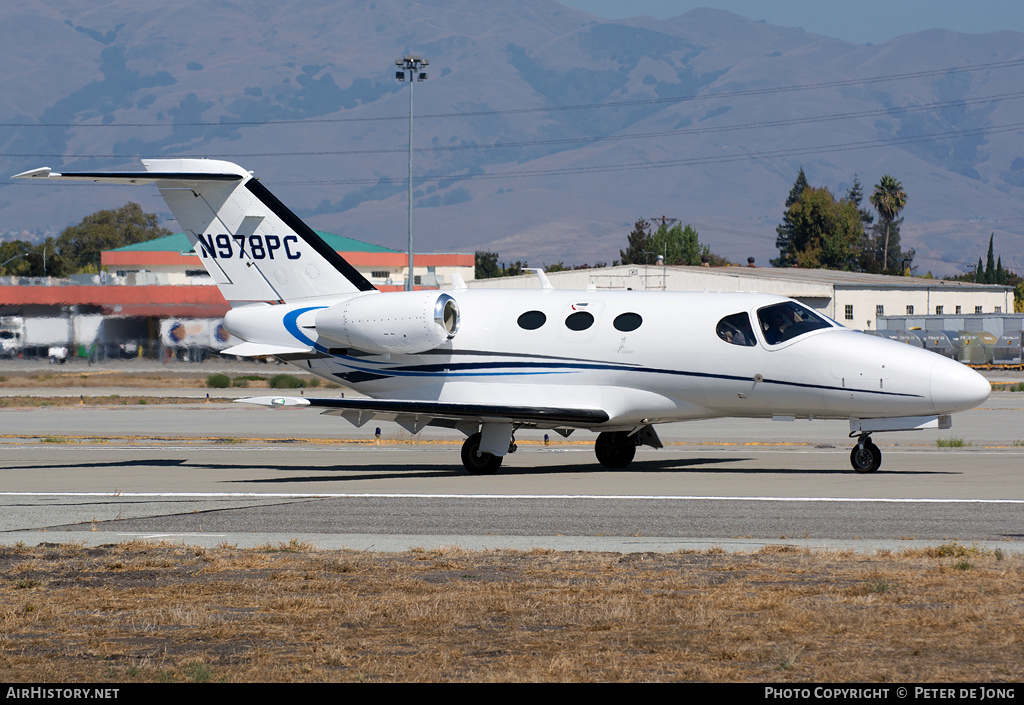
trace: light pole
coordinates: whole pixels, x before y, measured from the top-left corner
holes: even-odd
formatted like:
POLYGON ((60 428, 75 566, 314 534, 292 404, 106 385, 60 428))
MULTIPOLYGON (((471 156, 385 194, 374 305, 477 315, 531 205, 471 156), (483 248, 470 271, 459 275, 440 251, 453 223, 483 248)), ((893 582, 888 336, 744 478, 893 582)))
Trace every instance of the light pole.
POLYGON ((0 271, 7 264, 12 261, 19 258, 27 256, 27 253, 19 254, 8 259, 2 263, 0 263, 0 271))
POLYGON ((407 72, 410 86, 409 101, 409 151, 408 155, 409 169, 408 192, 408 274, 405 287, 406 292, 414 290, 413 233, 413 89, 414 82, 423 82, 428 78, 428 74, 419 70, 429 65, 429 61, 417 55, 406 55, 402 58, 395 61, 400 70, 396 72, 396 79, 401 82, 406 80, 407 72))

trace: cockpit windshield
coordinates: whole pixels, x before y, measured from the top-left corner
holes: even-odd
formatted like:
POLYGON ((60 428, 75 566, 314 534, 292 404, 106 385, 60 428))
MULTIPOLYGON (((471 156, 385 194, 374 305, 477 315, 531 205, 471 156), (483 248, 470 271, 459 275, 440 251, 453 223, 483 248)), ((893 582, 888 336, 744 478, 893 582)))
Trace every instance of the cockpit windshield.
POLYGON ((766 343, 772 345, 784 342, 811 331, 834 327, 827 319, 813 311, 793 301, 788 301, 763 308, 758 310, 757 315, 766 343))

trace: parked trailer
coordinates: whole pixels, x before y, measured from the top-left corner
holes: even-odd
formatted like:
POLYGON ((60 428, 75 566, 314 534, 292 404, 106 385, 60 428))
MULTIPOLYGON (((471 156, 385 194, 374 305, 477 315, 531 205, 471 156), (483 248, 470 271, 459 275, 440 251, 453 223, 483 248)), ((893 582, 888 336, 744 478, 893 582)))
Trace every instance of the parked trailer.
POLYGON ((63 317, 5 316, 0 319, 0 353, 5 357, 13 357, 23 355, 46 355, 51 347, 67 345, 71 337, 68 319, 63 317))
POLYGON ((957 349, 956 343, 951 340, 947 332, 941 331, 918 331, 918 335, 923 340, 924 348, 931 351, 952 359, 956 359, 957 349))
POLYGON ((992 362, 996 365, 1018 365, 1024 362, 1024 354, 1022 354, 1022 343, 1024 343, 1024 333, 1018 332, 1001 336, 998 340, 994 348, 992 362))
POLYGON ((925 347, 924 342, 917 331, 894 330, 886 329, 878 329, 871 331, 865 331, 868 334, 890 339, 899 342, 921 348, 925 347))
POLYGON ((994 335, 985 331, 959 331, 959 361, 966 364, 980 365, 991 364, 993 359, 993 352, 998 340, 994 335))
POLYGON ((241 342, 227 333, 221 318, 208 318, 204 319, 161 319, 161 344, 167 353, 189 361, 201 361, 211 352, 218 352, 241 342))

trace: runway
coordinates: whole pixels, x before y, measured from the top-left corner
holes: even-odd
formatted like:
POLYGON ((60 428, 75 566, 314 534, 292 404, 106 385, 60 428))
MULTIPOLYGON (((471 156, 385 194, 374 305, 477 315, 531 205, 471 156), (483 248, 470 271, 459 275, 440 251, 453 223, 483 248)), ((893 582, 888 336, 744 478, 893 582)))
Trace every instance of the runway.
POLYGON ((415 443, 396 426, 381 424, 383 444, 374 444, 374 423, 357 430, 342 420, 302 410, 274 411, 227 403, 93 408, 76 406, 0 411, 0 541, 4 543, 79 542, 91 545, 141 538, 209 545, 257 546, 297 541, 326 548, 397 550, 442 546, 573 550, 662 551, 716 547, 743 551, 774 543, 856 550, 897 549, 955 541, 1014 551, 1024 550, 1024 446, 1014 444, 1024 435, 1020 421, 1024 395, 997 392, 984 407, 955 417, 953 430, 875 435, 884 456, 880 472, 861 476, 850 470, 847 425, 841 422, 713 421, 658 427, 666 449, 641 449, 629 471, 610 471, 597 464, 592 449, 593 434, 578 432, 566 441, 544 445, 542 432, 521 433, 518 452, 507 457, 499 475, 477 478, 463 473, 459 459, 460 433, 429 430, 415 443), (971 445, 961 448, 936 448, 936 438, 955 435, 971 445))

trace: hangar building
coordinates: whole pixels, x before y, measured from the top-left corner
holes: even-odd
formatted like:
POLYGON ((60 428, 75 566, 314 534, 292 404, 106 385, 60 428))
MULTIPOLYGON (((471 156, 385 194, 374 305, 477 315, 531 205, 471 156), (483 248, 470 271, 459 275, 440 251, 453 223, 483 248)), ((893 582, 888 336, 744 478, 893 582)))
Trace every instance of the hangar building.
MULTIPOLYGON (((796 299, 850 328, 865 330, 877 330, 880 317, 896 315, 1013 313, 1013 289, 1007 286, 978 284, 912 277, 902 277, 812 269, 781 268, 664 266, 653 265, 632 265, 553 272, 546 275, 552 286, 559 289, 701 291, 716 292, 754 292, 776 294, 796 299)), ((472 288, 541 288, 541 281, 534 273, 521 276, 478 280, 467 283, 472 288)))

